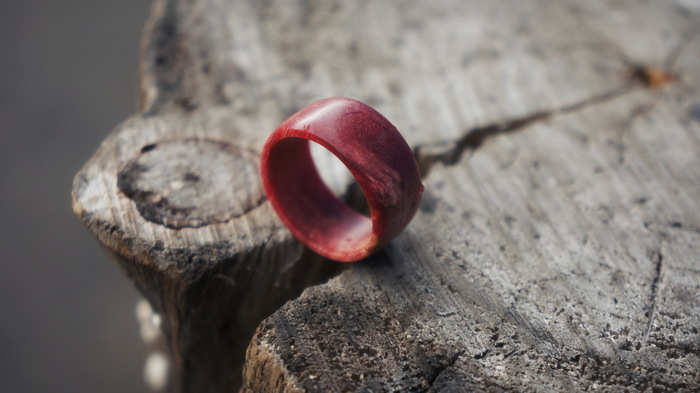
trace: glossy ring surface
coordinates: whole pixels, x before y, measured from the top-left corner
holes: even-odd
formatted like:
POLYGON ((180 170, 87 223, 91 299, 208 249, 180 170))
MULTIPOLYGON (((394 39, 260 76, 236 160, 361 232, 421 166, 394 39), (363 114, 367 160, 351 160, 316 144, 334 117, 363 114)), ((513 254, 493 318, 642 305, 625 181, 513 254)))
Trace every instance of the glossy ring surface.
POLYGON ((275 211, 294 236, 313 251, 332 260, 350 262, 360 260, 374 253, 406 227, 415 214, 420 202, 423 188, 418 167, 412 151, 397 129, 384 117, 366 104, 347 98, 328 98, 311 104, 290 117, 271 134, 264 147, 261 159, 261 169, 264 189, 275 211), (335 196, 320 177, 310 154, 309 140, 317 143, 338 157, 356 179, 366 198, 371 217, 356 212, 335 196))

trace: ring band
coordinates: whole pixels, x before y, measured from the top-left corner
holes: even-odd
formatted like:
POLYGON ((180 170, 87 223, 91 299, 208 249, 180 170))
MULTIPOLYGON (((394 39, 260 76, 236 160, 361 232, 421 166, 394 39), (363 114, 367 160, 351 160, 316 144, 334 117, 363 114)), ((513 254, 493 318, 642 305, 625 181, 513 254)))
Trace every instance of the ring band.
POLYGON ((374 253, 406 227, 416 213, 424 189, 417 164, 411 149, 399 132, 387 119, 366 104, 347 98, 328 98, 311 104, 290 117, 273 132, 264 146, 261 159, 261 171, 264 189, 275 211, 294 236, 313 251, 332 260, 350 262, 360 260, 374 253), (331 152, 347 167, 364 193, 372 218, 355 211, 333 194, 320 177, 310 154, 309 141, 315 142, 331 152))

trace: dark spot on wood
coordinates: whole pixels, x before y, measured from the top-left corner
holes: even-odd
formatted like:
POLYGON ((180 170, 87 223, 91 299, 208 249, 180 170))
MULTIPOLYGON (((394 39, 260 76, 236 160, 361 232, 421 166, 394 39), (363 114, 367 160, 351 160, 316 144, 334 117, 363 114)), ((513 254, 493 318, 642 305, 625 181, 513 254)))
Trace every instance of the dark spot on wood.
POLYGON ((631 348, 631 343, 629 340, 625 340, 619 347, 620 350, 626 351, 630 351, 632 347, 631 348))
POLYGON ((196 174, 191 172, 187 172, 184 176, 183 179, 186 181, 192 182, 196 182, 200 180, 200 177, 196 174))
POLYGON ((160 67, 162 67, 166 65, 168 61, 168 59, 166 56, 162 55, 155 57, 155 64, 160 67))
POLYGON ((191 112, 197 109, 198 105, 194 102, 192 98, 188 97, 184 97, 177 100, 177 104, 183 109, 187 112, 191 112))
POLYGON ((628 69, 627 75, 630 80, 637 82, 650 89, 656 90, 670 83, 678 80, 677 75, 665 70, 658 68, 640 65, 635 65, 628 69))
POLYGON ((161 251, 165 249, 164 244, 165 243, 161 240, 156 240, 155 244, 154 245, 154 250, 156 250, 161 251))
POLYGON ((157 145, 158 144, 153 143, 151 144, 146 145, 141 149, 141 153, 145 153, 150 151, 154 149, 157 145))
POLYGON ((471 219, 472 215, 470 211, 463 211, 460 215, 463 220, 468 221, 471 219))
POLYGON ((649 199, 646 197, 640 197, 634 202, 637 204, 642 205, 647 203, 649 199))
POLYGON ((138 211, 144 219, 173 229, 194 228, 224 222, 242 216, 258 206, 265 200, 257 169, 258 155, 224 141, 198 138, 167 139, 144 146, 138 155, 124 166, 117 176, 117 184, 121 192, 134 202, 138 211))

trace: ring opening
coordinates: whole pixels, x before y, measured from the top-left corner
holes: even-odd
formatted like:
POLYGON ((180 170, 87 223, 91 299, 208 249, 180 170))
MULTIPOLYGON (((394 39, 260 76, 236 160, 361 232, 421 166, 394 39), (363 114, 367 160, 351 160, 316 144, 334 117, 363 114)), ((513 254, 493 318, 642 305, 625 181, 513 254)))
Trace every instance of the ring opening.
POLYGON ((318 143, 313 141, 309 141, 310 152, 316 169, 325 185, 340 199, 346 203, 346 205, 357 212, 366 216, 370 216, 370 211, 364 193, 355 178, 342 161, 330 151, 318 143))
POLYGON ((343 260, 352 255, 363 253, 369 245, 372 233, 372 222, 371 218, 357 212, 337 197, 323 181, 315 165, 310 152, 309 141, 303 138, 289 137, 276 142, 269 153, 268 164, 268 173, 269 185, 274 191, 274 200, 279 205, 278 214, 285 223, 300 240, 315 251, 325 255, 332 255, 334 259, 343 260))

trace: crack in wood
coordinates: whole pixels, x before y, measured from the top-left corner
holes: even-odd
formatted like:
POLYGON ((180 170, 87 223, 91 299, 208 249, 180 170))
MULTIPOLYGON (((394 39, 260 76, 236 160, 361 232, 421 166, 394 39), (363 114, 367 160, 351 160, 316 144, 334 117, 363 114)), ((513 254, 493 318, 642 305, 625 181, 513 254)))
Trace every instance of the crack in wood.
POLYGON ((420 171, 423 177, 427 177, 432 167, 437 163, 441 163, 447 166, 455 165, 467 150, 475 151, 488 139, 501 135, 522 131, 534 123, 546 121, 554 117, 586 109, 592 106, 602 104, 635 90, 633 84, 629 83, 622 86, 564 106, 547 110, 538 111, 531 114, 500 122, 488 124, 470 129, 464 132, 462 137, 455 140, 443 141, 435 143, 417 145, 414 149, 414 154, 419 165, 420 171))
POLYGON ((663 255, 660 250, 652 250, 649 255, 650 260, 654 263, 655 269, 655 273, 651 287, 650 304, 648 314, 648 320, 643 341, 645 346, 647 345, 649 336, 653 327, 653 324, 656 313, 658 295, 661 282, 661 276, 663 265, 663 255))
POLYGON ((453 354, 450 360, 444 365, 438 368, 434 373, 428 380, 428 386, 432 387, 443 373, 449 369, 455 366, 455 365, 459 360, 462 355, 467 351, 461 350, 453 354))
POLYGON ((611 90, 577 102, 554 109, 538 111, 531 114, 504 121, 476 127, 465 131, 462 137, 455 140, 443 141, 415 146, 414 151, 422 176, 427 177, 434 164, 441 163, 447 166, 455 165, 467 150, 474 151, 480 147, 488 139, 498 135, 507 134, 522 131, 532 124, 542 121, 546 121, 557 115, 567 114, 610 101, 634 90, 635 85, 654 90, 658 89, 668 83, 680 81, 679 75, 673 71, 680 56, 689 44, 700 35, 700 29, 693 29, 686 33, 676 47, 671 50, 667 57, 663 68, 652 67, 633 62, 620 52, 628 66, 627 84, 611 90))

